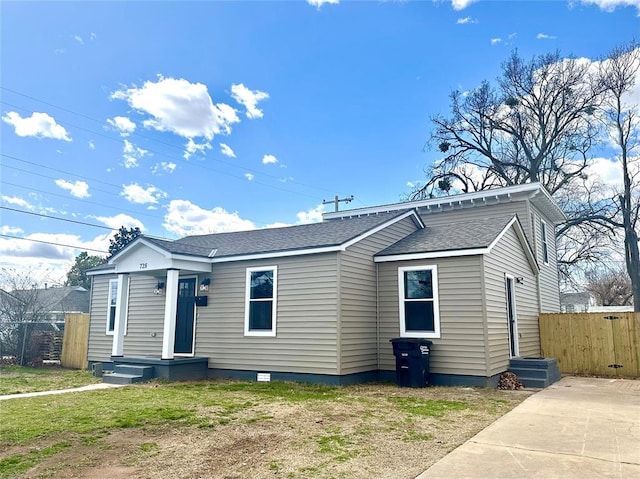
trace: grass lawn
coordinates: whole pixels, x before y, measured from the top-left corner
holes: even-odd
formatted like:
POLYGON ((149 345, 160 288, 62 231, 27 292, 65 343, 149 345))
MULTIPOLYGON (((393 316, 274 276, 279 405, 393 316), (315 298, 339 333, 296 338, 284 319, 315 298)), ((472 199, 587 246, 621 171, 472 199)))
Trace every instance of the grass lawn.
POLYGON ((23 393, 44 391, 56 389, 65 389, 83 386, 90 384, 101 382, 101 378, 94 378, 90 372, 86 371, 65 369, 57 367, 51 367, 35 368, 16 366, 0 366, 0 395, 17 394, 23 393))
POLYGON ((168 383, 154 381, 124 388, 7 400, 0 403, 0 478, 53 478, 98 477, 143 479, 172 477, 191 478, 226 478, 265 477, 304 478, 370 478, 374 477, 413 478, 448 452, 527 398, 527 392, 468 388, 401 388, 388 384, 373 384, 344 387, 333 387, 280 382, 256 383, 233 381, 208 381, 168 383))

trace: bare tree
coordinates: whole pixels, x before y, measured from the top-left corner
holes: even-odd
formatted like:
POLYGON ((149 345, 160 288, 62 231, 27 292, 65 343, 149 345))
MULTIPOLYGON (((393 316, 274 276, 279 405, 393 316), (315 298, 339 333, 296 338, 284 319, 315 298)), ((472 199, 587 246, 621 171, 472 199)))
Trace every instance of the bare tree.
POLYGON ((630 277, 628 276, 624 267, 601 267, 587 271, 585 275, 586 279, 586 290, 594 296, 598 304, 604 306, 620 306, 629 305, 633 296, 630 277))
POLYGON ((640 119, 637 105, 628 101, 626 97, 633 87, 640 69, 640 45, 631 41, 628 45, 615 48, 601 64, 601 80, 606 89, 606 96, 601 108, 603 120, 618 151, 617 158, 622 168, 622 186, 613 197, 610 206, 614 211, 609 220, 610 225, 623 231, 624 239, 624 254, 627 271, 630 278, 634 300, 634 311, 640 312, 640 256, 637 231, 640 212, 640 174, 638 150, 640 146, 640 119))
POLYGON ((637 259, 637 243, 638 194, 634 187, 636 179, 626 165, 632 161, 630 152, 637 144, 637 113, 619 100, 632 87, 637 69, 637 44, 632 42, 627 47, 616 49, 596 69, 590 62, 573 58, 564 59, 557 53, 539 56, 526 63, 515 51, 503 66, 496 87, 485 81, 477 89, 463 93, 455 90, 451 95, 451 115, 432 117, 434 128, 429 141, 445 156, 427 172, 429 180, 410 195, 409 199, 420 199, 448 192, 454 186, 465 192, 539 181, 554 197, 568 217, 568 221, 557 229, 560 271, 567 280, 576 264, 592 266, 610 258, 618 230, 624 229, 628 269, 633 283, 640 287, 640 267, 634 266, 637 259), (589 176, 589 168, 594 162, 595 149, 602 147, 603 118, 607 119, 606 124, 621 152, 620 159, 625 169, 625 188, 611 201, 606 199, 602 185, 589 176))
POLYGON ((13 269, 1 268, 0 273, 0 283, 5 289, 0 290, 0 355, 10 355, 18 358, 19 364, 24 365, 27 361, 29 354, 29 347, 34 323, 46 320, 46 317, 52 306, 44 301, 36 280, 30 271, 24 272, 13 269))

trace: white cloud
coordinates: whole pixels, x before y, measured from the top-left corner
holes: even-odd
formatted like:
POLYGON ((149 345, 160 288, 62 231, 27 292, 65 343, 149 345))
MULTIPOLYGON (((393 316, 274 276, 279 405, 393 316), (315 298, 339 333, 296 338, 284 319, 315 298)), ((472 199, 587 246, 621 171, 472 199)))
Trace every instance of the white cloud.
POLYGON ((325 4, 339 4, 339 0, 307 0, 307 3, 318 8, 325 4))
POLYGON ((95 150, 95 144, 93 140, 89 140, 88 143, 88 145, 89 149, 94 150, 95 150))
POLYGON ((231 90, 231 97, 246 108, 246 115, 249 119, 262 118, 263 116, 263 111, 257 107, 258 102, 269 98, 269 94, 258 90, 250 90, 243 83, 232 85, 231 90))
POLYGON ((269 154, 263 156, 262 163, 266 165, 269 164, 277 164, 278 162, 277 158, 274 156, 269 154))
POLYGON ((640 15, 640 0, 581 0, 582 3, 587 4, 592 4, 597 5, 601 9, 607 12, 612 12, 618 7, 635 7, 640 15))
POLYGON ((81 36, 79 35, 75 35, 74 38, 76 41, 82 45, 84 45, 84 42, 81 36))
POLYGON ((63 179, 58 179, 54 181, 56 185, 64 190, 69 191, 72 196, 79 198, 86 198, 91 196, 88 190, 89 186, 86 182, 82 181, 69 182, 63 179))
POLYGON ((145 228, 142 222, 128 215, 124 214, 120 214, 110 217, 98 216, 94 218, 107 226, 113 229, 119 229, 122 225, 126 228, 139 228, 141 231, 145 231, 145 228))
POLYGON ((542 33, 538 33, 536 37, 538 39, 555 39, 558 37, 542 33))
POLYGON ((185 159, 189 159, 191 156, 197 152, 204 154, 205 150, 210 150, 212 147, 209 142, 204 142, 199 144, 195 142, 192 138, 189 138, 183 156, 185 159))
POLYGON ((107 119, 107 123, 108 123, 113 127, 118 130, 122 137, 127 137, 136 130, 136 124, 127 117, 117 116, 112 119, 107 119))
POLYGON ((151 168, 151 170, 152 174, 157 175, 158 175, 164 172, 165 173, 173 173, 177 167, 176 163, 172 162, 160 162, 156 164, 151 168))
POLYGON ((227 134, 231 133, 231 125, 240 121, 234 108, 222 103, 214 104, 207 90, 207 86, 201 83, 192 83, 184 79, 164 78, 160 75, 156 82, 148 81, 141 87, 124 88, 111 94, 111 98, 125 100, 133 108, 152 117, 143 121, 144 126, 158 130, 171 132, 185 138, 203 137, 210 140, 217 134, 222 133, 227 134))
POLYGON ((622 185, 622 167, 620 162, 604 158, 595 158, 590 164, 588 168, 584 171, 589 177, 591 184, 597 179, 606 185, 614 187, 622 185))
POLYGON ((462 18, 459 18, 456 23, 459 24, 477 24, 478 22, 478 20, 471 17, 466 17, 462 18))
POLYGON ((65 53, 65 49, 57 48, 59 49, 55 49, 54 52, 55 55, 60 55, 65 53))
POLYGON ((0 234, 9 235, 13 235, 23 233, 23 232, 22 228, 5 225, 0 226, 0 234))
POLYGON ((167 212, 165 216, 163 225, 166 230, 177 235, 182 236, 197 234, 208 234, 212 233, 237 231, 255 229, 255 225, 251 221, 240 218, 237 212, 233 213, 228 212, 220 207, 216 207, 210 210, 203 209, 187 200, 172 200, 169 204, 167 212))
POLYGON ((125 168, 133 168, 139 166, 138 160, 142 158, 148 154, 148 151, 138 147, 132 143, 127 140, 124 140, 123 152, 123 156, 124 164, 125 168))
POLYGON ((500 38, 493 38, 490 40, 492 45, 495 45, 501 43, 503 40, 500 38))
POLYGON ((245 173, 245 177, 248 181, 252 181, 254 178, 254 174, 250 173, 245 173))
POLYGON ((45 113, 39 112, 35 112, 29 117, 22 118, 17 112, 10 112, 1 118, 5 122, 14 126, 16 135, 23 137, 31 136, 39 138, 48 138, 62 140, 69 142, 72 141, 67 131, 61 125, 57 124, 54 118, 45 113))
POLYGON ((129 202, 137 204, 156 204, 160 198, 166 198, 167 194, 161 190, 154 186, 151 186, 144 188, 137 184, 134 183, 129 185, 124 185, 120 195, 124 197, 129 202))
POLYGON ((317 223, 322 221, 322 213, 323 215, 325 204, 320 204, 314 208, 310 209, 306 211, 301 211, 297 213, 297 224, 317 223))
POLYGON ((458 11, 464 9, 473 3, 474 3, 479 0, 451 0, 451 2, 453 9, 458 11))
POLYGON ((236 156, 234 152, 231 147, 230 148, 227 144, 221 143, 220 142, 221 152, 222 154, 229 157, 233 158, 237 157, 236 156))
POLYGON ((97 37, 97 35, 93 32, 90 33, 90 38, 91 40, 95 40, 97 37))
POLYGON ((17 197, 11 197, 4 195, 1 198, 3 202, 5 202, 12 205, 17 206, 31 210, 33 210, 34 206, 32 205, 27 201, 21 198, 17 197))

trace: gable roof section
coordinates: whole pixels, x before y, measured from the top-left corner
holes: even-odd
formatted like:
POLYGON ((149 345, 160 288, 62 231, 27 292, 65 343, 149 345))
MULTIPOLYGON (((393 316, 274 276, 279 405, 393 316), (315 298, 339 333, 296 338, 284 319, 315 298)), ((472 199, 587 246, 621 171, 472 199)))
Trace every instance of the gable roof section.
POLYGON ((405 210, 325 222, 279 228, 269 228, 240 232, 193 236, 189 236, 176 241, 171 246, 171 251, 187 254, 191 251, 206 251, 213 263, 268 257, 289 256, 319 252, 343 250, 370 235, 385 228, 398 221, 411 216, 420 228, 422 223, 415 210, 405 210))
POLYGON ((425 226, 415 210, 406 209, 402 211, 387 212, 296 226, 190 236, 173 241, 141 235, 110 259, 108 265, 102 265, 91 270, 90 275, 113 273, 117 260, 139 246, 146 246, 170 258, 212 263, 239 261, 251 259, 281 257, 335 251, 341 251, 371 235, 405 218, 411 218, 419 229, 425 226))
POLYGON ((383 212, 396 211, 409 208, 422 208, 439 211, 445 207, 453 208, 470 207, 489 204, 503 203, 527 199, 541 211, 555 224, 564 223, 567 218, 555 201, 541 184, 537 182, 479 191, 474 192, 399 203, 349 210, 323 214, 324 219, 344 218, 350 216, 383 212))
POLYGON ((488 254, 507 231, 513 226, 525 253, 535 272, 539 270, 537 263, 517 216, 513 215, 487 218, 429 226, 415 232, 403 239, 377 253, 374 257, 374 262, 382 262, 462 256, 488 254))

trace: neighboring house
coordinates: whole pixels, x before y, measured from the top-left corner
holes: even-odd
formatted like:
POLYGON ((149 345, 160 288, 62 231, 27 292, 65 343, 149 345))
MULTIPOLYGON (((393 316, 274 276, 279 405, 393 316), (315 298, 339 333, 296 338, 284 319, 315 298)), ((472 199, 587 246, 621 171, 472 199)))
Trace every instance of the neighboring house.
POLYGON ((398 337, 423 338, 433 342, 430 367, 432 384, 494 385, 513 357, 540 356, 538 313, 560 311, 554 228, 566 218, 539 183, 493 190, 326 214, 322 223, 230 233, 190 236, 173 241, 141 236, 89 274, 93 277, 88 358, 91 364, 143 357, 163 365, 204 358, 210 377, 274 378, 343 384, 373 380, 394 380, 395 360, 390 339, 398 337))
POLYGON ((575 292, 571 293, 561 293, 560 297, 561 313, 576 313, 589 312, 596 304, 595 298, 588 292, 575 292))

